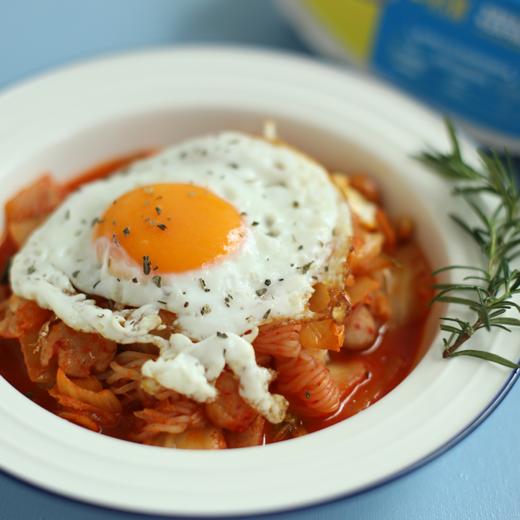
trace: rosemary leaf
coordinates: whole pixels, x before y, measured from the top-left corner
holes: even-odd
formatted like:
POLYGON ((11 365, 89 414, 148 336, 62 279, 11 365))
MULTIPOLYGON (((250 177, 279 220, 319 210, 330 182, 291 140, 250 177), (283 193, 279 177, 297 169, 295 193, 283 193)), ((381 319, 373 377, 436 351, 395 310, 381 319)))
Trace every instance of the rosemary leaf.
POLYGON ((484 269, 479 267, 462 265, 453 265, 449 266, 446 266, 438 269, 433 272, 434 276, 441 273, 449 270, 460 269, 479 271, 487 275, 487 271, 484 269))
POLYGON ((435 270, 434 275, 452 271, 468 271, 460 282, 436 284, 437 293, 430 303, 443 302, 465 307, 474 312, 474 318, 469 321, 453 316, 441 318, 441 329, 448 334, 443 339, 445 357, 470 356, 500 364, 507 367, 517 369, 519 365, 498 355, 479 350, 458 349, 481 329, 497 328, 509 331, 514 327, 520 327, 520 306, 513 298, 520 293, 520 271, 510 264, 520 256, 520 197, 511 162, 502 160, 497 153, 479 152, 480 167, 476 168, 466 163, 462 155, 456 132, 451 122, 446 121, 448 134, 452 145, 451 153, 442 153, 432 150, 425 151, 416 158, 453 184, 453 195, 460 198, 469 208, 477 219, 471 225, 458 215, 449 215, 453 220, 476 244, 482 253, 484 266, 451 265, 435 270), (517 313, 518 317, 504 315, 507 311, 517 313), (483 195, 489 203, 483 204, 483 195))
POLYGON ((498 324, 514 326, 520 326, 520 319, 505 317, 501 318, 493 319, 493 324, 498 324))
POLYGON ((460 350, 452 353, 447 357, 453 357, 464 356, 473 357, 485 360, 496 363, 503 366, 514 369, 520 369, 520 365, 509 360, 499 355, 484 351, 478 350, 468 349, 466 350, 460 350))

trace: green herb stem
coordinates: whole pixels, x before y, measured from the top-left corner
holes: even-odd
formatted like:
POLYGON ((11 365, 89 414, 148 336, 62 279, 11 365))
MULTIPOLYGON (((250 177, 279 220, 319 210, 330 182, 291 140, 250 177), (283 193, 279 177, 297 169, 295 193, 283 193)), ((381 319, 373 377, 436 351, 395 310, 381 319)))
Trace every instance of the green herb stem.
POLYGON ((516 185, 512 166, 499 158, 497 154, 480 152, 480 168, 476 169, 464 161, 456 133, 452 124, 446 121, 452 149, 449 153, 426 151, 417 156, 420 161, 445 178, 454 183, 453 195, 463 199, 475 216, 475 224, 467 222, 458 215, 450 215, 453 220, 478 246, 485 260, 485 267, 453 265, 438 269, 434 274, 450 271, 456 271, 466 274, 460 282, 436 284, 437 293, 431 303, 443 302, 466 307, 475 314, 475 318, 469 321, 453 316, 441 318, 441 329, 448 334, 443 338, 444 348, 443 357, 469 356, 497 363, 510 368, 520 368, 519 364, 484 350, 459 350, 478 330, 496 328, 509 331, 515 327, 520 327, 520 307, 513 299, 520 291, 520 271, 512 266, 520 256, 520 194, 516 185), (490 210, 483 202, 484 194, 495 204, 490 210), (503 316, 508 312, 516 313, 519 317, 503 316))

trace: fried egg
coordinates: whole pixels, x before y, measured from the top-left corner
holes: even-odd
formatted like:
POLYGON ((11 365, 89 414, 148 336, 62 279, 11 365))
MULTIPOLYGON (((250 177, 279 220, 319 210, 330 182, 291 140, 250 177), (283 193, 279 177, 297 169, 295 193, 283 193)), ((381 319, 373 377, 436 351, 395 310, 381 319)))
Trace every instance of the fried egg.
POLYGON ((247 401, 273 423, 282 420, 287 404, 283 397, 270 394, 268 388, 273 374, 256 364, 252 344, 259 325, 274 320, 312 318, 307 304, 317 280, 342 280, 345 259, 352 232, 349 208, 322 166, 290 147, 246 135, 228 132, 190 140, 137 163, 105 179, 85 185, 71 195, 30 238, 14 259, 11 271, 12 291, 51 310, 71 328, 86 332, 94 332, 119 343, 152 343, 160 348, 160 357, 143 365, 143 375, 200 402, 212 400, 217 395, 213 383, 227 364, 240 380, 240 392, 247 401), (159 314, 162 309, 175 314, 174 333, 168 339, 157 333, 164 327, 159 314), (100 299, 113 301, 113 306, 101 305, 100 299))

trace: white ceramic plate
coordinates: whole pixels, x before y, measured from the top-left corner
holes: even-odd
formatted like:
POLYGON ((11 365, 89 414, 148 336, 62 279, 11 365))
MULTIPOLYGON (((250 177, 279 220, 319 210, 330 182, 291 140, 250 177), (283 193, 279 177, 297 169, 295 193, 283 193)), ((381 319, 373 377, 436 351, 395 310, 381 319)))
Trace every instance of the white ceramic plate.
MULTIPOLYGON (((182 138, 225 128, 258 132, 266 118, 275 119, 282 137, 335 169, 359 168, 373 173, 381 181, 390 211, 410 214, 417 222, 420 240, 434 266, 478 261, 473 248, 446 215, 457 208, 445 184, 410 157, 427 144, 444 149, 448 145, 440 119, 387 87, 299 58, 264 52, 229 49, 188 48, 181 50, 162 50, 112 57, 67 68, 21 85, 0 95, 0 203, 46 170, 64 179, 99 161, 144 147, 172 144, 182 138)), ((510 370, 470 359, 442 360, 440 341, 433 322, 428 353, 403 383, 372 407, 345 422, 298 439, 271 446, 218 452, 175 451, 123 442, 87 431, 38 408, 0 377, 0 465, 6 471, 43 488, 93 503, 134 511, 190 515, 228 515, 265 512, 300 507, 354 493, 390 479, 423 462, 449 445, 481 419, 513 380, 510 370)), ((493 351, 520 358, 520 342, 499 334, 493 337, 493 351)))

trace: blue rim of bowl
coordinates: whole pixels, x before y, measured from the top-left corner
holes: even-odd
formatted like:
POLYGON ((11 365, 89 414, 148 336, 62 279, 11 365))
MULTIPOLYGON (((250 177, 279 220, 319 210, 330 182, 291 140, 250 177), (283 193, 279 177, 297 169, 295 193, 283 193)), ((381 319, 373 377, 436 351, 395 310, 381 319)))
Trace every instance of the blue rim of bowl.
POLYGON ((202 515, 193 515, 189 516, 149 513, 134 512, 127 510, 101 506, 77 499, 71 498, 43 488, 12 475, 0 469, 0 474, 28 488, 51 497, 58 502, 66 502, 92 511, 105 512, 111 515, 123 515, 137 519, 154 518, 175 518, 179 519, 198 518, 238 518, 273 517, 281 513, 310 511, 320 507, 369 492, 399 479, 422 467, 446 452, 463 440, 487 419, 504 399, 520 377, 520 369, 515 369, 510 375, 500 390, 478 416, 450 440, 429 454, 410 465, 393 474, 353 492, 342 494, 330 499, 325 499, 312 504, 294 507, 281 508, 275 511, 254 513, 243 515, 219 515, 215 517, 210 517, 202 515))

